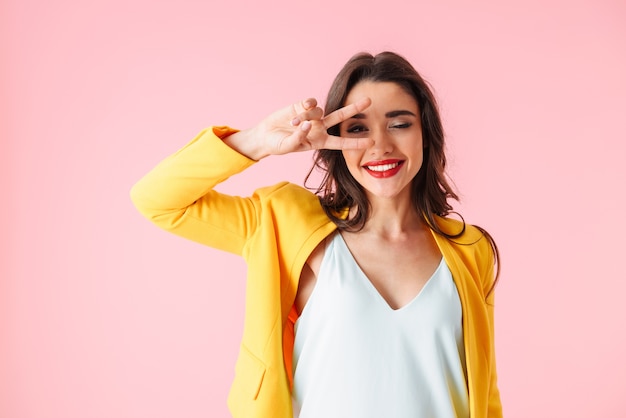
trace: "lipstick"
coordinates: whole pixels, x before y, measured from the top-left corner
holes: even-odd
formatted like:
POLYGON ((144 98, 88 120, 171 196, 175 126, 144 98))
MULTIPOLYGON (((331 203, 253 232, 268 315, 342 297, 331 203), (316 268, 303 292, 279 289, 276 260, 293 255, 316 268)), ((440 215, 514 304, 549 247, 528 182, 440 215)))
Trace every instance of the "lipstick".
POLYGON ((404 160, 391 159, 386 160, 368 162, 363 166, 370 175, 376 178, 386 178, 391 177, 398 173, 404 163, 404 160))

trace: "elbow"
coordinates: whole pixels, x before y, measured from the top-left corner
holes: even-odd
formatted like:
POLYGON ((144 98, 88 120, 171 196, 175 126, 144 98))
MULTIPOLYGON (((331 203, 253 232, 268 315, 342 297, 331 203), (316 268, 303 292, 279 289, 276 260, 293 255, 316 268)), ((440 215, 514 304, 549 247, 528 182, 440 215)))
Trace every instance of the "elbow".
POLYGON ((135 207, 140 213, 144 214, 145 208, 145 199, 143 199, 140 188, 139 189, 138 184, 135 184, 130 190, 130 197, 131 201, 135 207))
POLYGON ((149 220, 155 223, 155 218, 163 212, 157 210, 152 199, 143 191, 139 182, 131 188, 130 193, 130 197, 131 201, 139 213, 149 220))
POLYGON ((167 230, 171 230, 175 229, 184 216, 186 212, 185 208, 179 209, 170 208, 158 203, 150 194, 143 191, 140 184, 135 184, 130 191, 130 197, 131 201, 139 213, 149 221, 163 229, 167 230))

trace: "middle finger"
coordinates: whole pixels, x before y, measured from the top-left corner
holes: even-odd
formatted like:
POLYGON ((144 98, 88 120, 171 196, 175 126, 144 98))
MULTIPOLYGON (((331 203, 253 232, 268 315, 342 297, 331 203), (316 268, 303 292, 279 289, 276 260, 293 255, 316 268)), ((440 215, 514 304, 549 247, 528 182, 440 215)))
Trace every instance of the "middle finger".
POLYGON ((364 98, 349 105, 343 107, 329 114, 322 120, 325 127, 327 129, 340 123, 348 119, 361 112, 371 105, 371 98, 364 98))

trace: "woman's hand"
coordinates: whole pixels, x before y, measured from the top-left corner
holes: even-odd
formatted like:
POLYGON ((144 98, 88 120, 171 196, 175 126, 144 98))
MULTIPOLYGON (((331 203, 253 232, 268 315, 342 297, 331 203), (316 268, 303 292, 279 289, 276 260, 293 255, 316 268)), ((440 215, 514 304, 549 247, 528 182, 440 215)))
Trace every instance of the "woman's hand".
POLYGON ((318 107, 316 99, 310 98, 280 110, 270 115, 255 127, 249 130, 241 131, 228 137, 224 141, 234 149, 252 159, 259 160, 269 155, 276 155, 318 149, 364 149, 371 145, 371 140, 367 138, 346 138, 327 134, 327 129, 344 121, 361 112, 371 104, 371 100, 367 98, 339 109, 325 116, 322 109, 318 107))

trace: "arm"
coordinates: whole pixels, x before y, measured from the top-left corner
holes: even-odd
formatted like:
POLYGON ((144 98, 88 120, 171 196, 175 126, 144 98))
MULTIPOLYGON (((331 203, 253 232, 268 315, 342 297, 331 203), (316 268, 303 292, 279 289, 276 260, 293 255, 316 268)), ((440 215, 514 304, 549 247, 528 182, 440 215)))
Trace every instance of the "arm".
POLYGON ((361 148, 369 145, 369 140, 361 138, 344 138, 328 135, 327 129, 365 109, 370 103, 369 98, 347 106, 325 116, 313 98, 275 112, 252 129, 240 132, 226 127, 214 127, 204 131, 183 148, 163 161, 136 184, 131 191, 131 198, 140 212, 157 225, 176 234, 209 246, 240 254, 247 240, 255 230, 258 217, 258 197, 243 198, 224 195, 213 190, 214 186, 266 156, 321 148, 334 149, 361 148))
POLYGON ((164 160, 140 180, 131 190, 131 198, 139 211, 147 218, 160 227, 176 234, 203 244, 240 254, 247 237, 255 230, 255 205, 253 200, 229 196, 214 191, 213 187, 220 182, 252 165, 253 161, 224 144, 221 139, 237 131, 223 127, 213 127, 202 132, 184 147, 164 160))
MULTIPOLYGON (((492 340, 491 354, 491 358, 490 362, 491 366, 491 371, 489 387, 488 412, 488 418, 502 418, 502 406, 497 381, 495 350, 494 342, 492 340)), ((491 305, 488 306, 489 321, 492 328, 492 334, 493 332, 494 318, 493 295, 489 297, 491 305)))
POLYGON ((491 339, 489 342, 490 346, 489 352, 491 353, 490 364, 490 369, 488 401, 488 418, 502 418, 502 406, 497 381, 495 346, 494 302, 494 295, 495 291, 492 287, 495 279, 494 268, 494 251, 489 243, 483 239, 483 247, 480 251, 487 255, 484 267, 483 280, 483 291, 486 296, 486 306, 488 317, 491 339))

